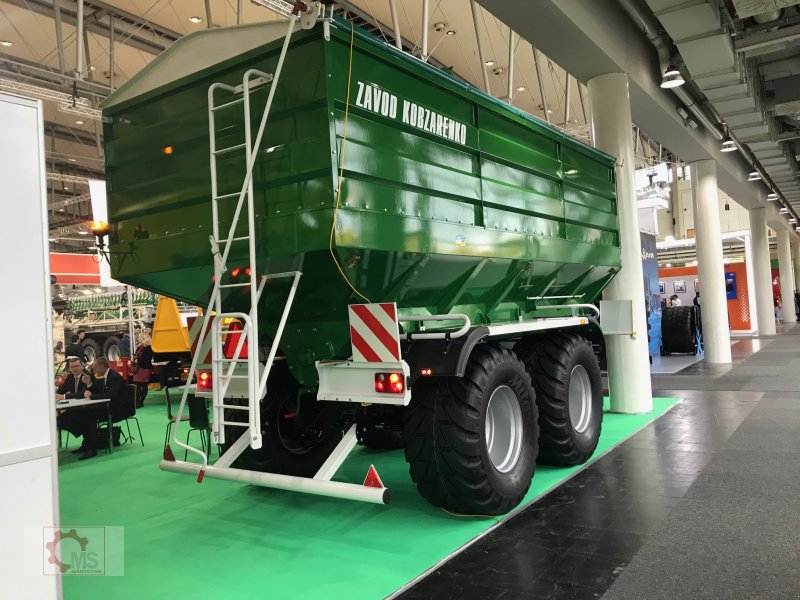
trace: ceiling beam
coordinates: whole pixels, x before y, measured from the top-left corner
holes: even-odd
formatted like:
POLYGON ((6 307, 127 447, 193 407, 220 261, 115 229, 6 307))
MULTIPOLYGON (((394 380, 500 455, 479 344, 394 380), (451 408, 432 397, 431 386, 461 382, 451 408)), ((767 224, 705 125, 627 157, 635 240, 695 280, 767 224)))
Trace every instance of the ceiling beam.
POLYGON ((87 145, 94 147, 96 143, 94 136, 84 131, 76 129, 53 122, 45 121, 44 126, 45 137, 53 136, 57 139, 87 145))
MULTIPOLYGON (((183 35, 136 15, 97 0, 84 0, 85 30, 106 37, 110 36, 112 19, 115 36, 115 41, 157 56, 183 35)), ((54 0, 1 0, 5 3, 32 11, 55 19, 54 0)), ((77 25, 77 3, 73 0, 59 0, 62 21, 73 26, 77 25)))
POLYGON ((95 98, 101 100, 105 99, 112 91, 108 86, 83 80, 79 81, 70 75, 62 75, 58 70, 45 65, 6 54, 0 53, 0 76, 7 77, 11 79, 37 85, 44 88, 60 92, 71 93, 77 90, 78 97, 95 98))

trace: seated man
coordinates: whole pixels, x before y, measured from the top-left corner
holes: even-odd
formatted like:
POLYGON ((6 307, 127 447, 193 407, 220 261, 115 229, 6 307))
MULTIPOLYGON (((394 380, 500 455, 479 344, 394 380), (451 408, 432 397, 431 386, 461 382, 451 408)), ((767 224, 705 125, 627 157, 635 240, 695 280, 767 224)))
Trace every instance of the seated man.
POLYGON ((109 409, 111 412, 112 422, 118 422, 128 416, 127 402, 128 392, 124 381, 120 375, 109 368, 109 363, 104 357, 95 358, 91 368, 94 374, 94 379, 90 386, 83 392, 83 396, 88 399, 110 399, 110 404, 108 408, 104 405, 89 406, 71 409, 59 416, 58 424, 60 428, 65 429, 74 435, 83 437, 83 445, 74 453, 81 452, 80 460, 86 460, 97 455, 96 439, 97 421, 107 421, 109 409))
MULTIPOLYGON (((84 436, 81 446, 72 453, 77 454, 83 454, 92 444, 93 440, 87 441, 87 438, 93 438, 96 430, 96 418, 106 418, 106 411, 105 407, 79 407, 67 410, 57 416, 57 424, 59 429, 67 431, 76 437, 84 436)), ((91 376, 84 370, 82 360, 74 357, 67 360, 70 373, 56 391, 56 400, 73 399, 82 399, 92 383, 91 376)))
POLYGON ((56 390, 56 399, 61 400, 75 398, 83 398, 84 392, 91 384, 91 376, 84 370, 82 362, 79 358, 73 357, 67 360, 69 373, 63 382, 56 390))

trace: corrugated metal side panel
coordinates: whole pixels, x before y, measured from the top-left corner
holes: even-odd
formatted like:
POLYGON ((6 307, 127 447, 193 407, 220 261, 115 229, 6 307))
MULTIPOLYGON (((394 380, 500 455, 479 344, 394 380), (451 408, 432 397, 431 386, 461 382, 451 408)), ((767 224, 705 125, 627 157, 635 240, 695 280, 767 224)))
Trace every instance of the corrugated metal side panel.
MULTIPOLYGON (((446 76, 431 76, 430 67, 356 35, 353 53, 343 189, 337 245, 387 251, 408 251, 619 266, 619 256, 613 160, 491 101, 446 76), (451 140, 450 129, 463 128, 461 136, 451 140)), ((343 144, 350 43, 349 31, 335 29, 328 47, 331 76, 330 82, 337 147, 343 144)))

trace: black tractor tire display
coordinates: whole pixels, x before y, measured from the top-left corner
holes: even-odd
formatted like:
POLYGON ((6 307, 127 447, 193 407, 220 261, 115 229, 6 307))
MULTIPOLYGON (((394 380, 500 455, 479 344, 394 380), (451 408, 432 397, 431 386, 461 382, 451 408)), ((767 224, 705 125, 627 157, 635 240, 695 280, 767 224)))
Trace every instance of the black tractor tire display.
POLYGON ((103 356, 110 362, 117 362, 122 356, 121 340, 115 336, 110 336, 105 341, 103 345, 103 356))
POLYGON ((87 359, 87 365, 91 365, 95 358, 103 356, 101 349, 98 343, 91 339, 85 338, 83 342, 84 353, 87 359))
MULTIPOLYGON (((279 361, 273 365, 268 382, 266 395, 261 404, 262 434, 262 448, 255 450, 249 447, 239 456, 232 466, 237 468, 305 477, 311 477, 316 473, 342 438, 343 432, 339 428, 319 425, 336 421, 329 411, 341 411, 341 407, 334 403, 320 403, 310 394, 298 396, 299 386, 289 372, 286 361, 279 361)), ((223 454, 245 430, 241 427, 225 426, 225 442, 221 450, 223 454)), ((245 421, 249 413, 238 410, 226 410, 225 421, 245 421)), ((225 404, 246 405, 246 399, 226 399, 225 404)))
POLYGON ((585 463, 595 451, 601 431, 603 411, 603 393, 601 373, 598 361, 590 342, 580 335, 563 333, 548 336, 545 341, 528 345, 520 350, 520 357, 529 371, 536 394, 540 429, 538 463, 551 465, 576 465, 585 463))
POLYGON ((693 306, 665 307, 662 312, 662 346, 665 354, 676 353, 688 353, 695 354, 697 350, 696 329, 696 321, 693 306))
POLYGON ((535 393, 524 365, 511 350, 498 345, 480 344, 473 350, 463 377, 422 377, 413 385, 411 402, 406 411, 404 422, 405 457, 410 467, 410 474, 421 495, 432 504, 457 513, 477 515, 496 515, 505 513, 518 505, 529 488, 536 464, 538 429, 535 393))

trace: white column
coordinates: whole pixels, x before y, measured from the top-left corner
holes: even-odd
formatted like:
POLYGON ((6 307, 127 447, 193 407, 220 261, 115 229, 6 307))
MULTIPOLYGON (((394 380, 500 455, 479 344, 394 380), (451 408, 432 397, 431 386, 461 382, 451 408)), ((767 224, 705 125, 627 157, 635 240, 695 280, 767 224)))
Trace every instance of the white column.
POLYGON ((754 288, 756 300, 755 308, 757 313, 757 318, 759 333, 763 335, 772 335, 776 334, 774 311, 769 243, 767 235, 766 208, 754 208, 749 210, 752 253, 752 265, 748 265, 748 270, 752 270, 754 279, 754 288))
POLYGON ((777 244, 782 307, 781 314, 781 320, 785 323, 794 323, 797 321, 795 312, 794 301, 794 275, 792 265, 792 257, 790 243, 790 239, 791 233, 785 229, 777 229, 777 244))
POLYGON ((792 244, 794 261, 795 289, 800 290, 800 238, 794 235, 792 244))
POLYGON ((631 300, 633 309, 633 329, 637 332, 637 336, 610 336, 606 339, 611 411, 625 413, 652 412, 652 392, 651 388, 646 314, 644 302, 641 245, 634 179, 634 159, 628 79, 625 74, 614 73, 596 77, 587 82, 592 102, 592 127, 595 146, 617 158, 616 173, 620 238, 623 267, 604 292, 604 298, 610 300, 631 300))
POLYGON ((703 346, 706 363, 731 363, 731 352, 721 235, 717 186, 716 165, 715 160, 702 160, 691 163, 691 178, 698 267, 698 277, 700 285, 703 338, 703 346))

